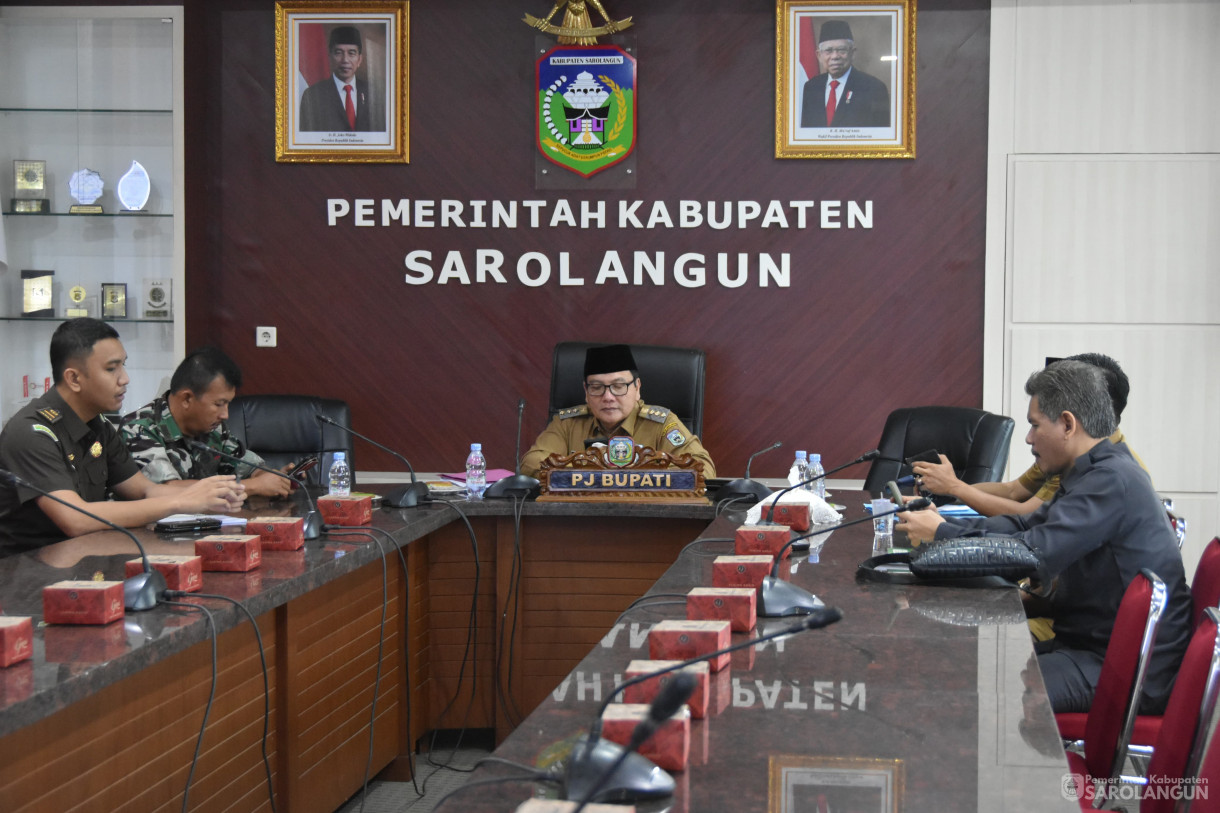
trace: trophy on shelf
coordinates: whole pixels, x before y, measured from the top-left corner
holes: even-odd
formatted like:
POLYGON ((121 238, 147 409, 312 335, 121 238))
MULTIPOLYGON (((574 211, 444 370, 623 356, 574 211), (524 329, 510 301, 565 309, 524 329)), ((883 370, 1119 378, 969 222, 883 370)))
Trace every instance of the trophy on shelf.
POLYGON ((29 317, 48 317, 54 315, 54 272, 49 270, 22 270, 21 275, 23 282, 23 297, 22 316, 29 317))
POLYGON ((158 280, 144 279, 144 303, 143 317, 147 319, 168 319, 171 315, 172 310, 171 301, 171 280, 158 280))
POLYGON ((70 303, 65 310, 65 318, 70 319, 91 316, 87 300, 87 292, 84 286, 76 284, 69 288, 67 296, 70 303))
POLYGON ((126 283, 102 283, 102 319, 127 319, 126 283))
POLYGON ((133 160, 130 169, 120 179, 116 187, 116 194, 124 208, 123 212, 143 212, 150 195, 150 178, 145 168, 137 161, 133 160))
POLYGON ((46 162, 42 160, 16 159, 14 163, 14 196, 11 202, 11 212, 23 214, 44 214, 50 212, 50 201, 46 196, 46 162))
POLYGON ((94 203, 103 195, 104 183, 99 172, 86 168, 75 171, 69 180, 69 189, 72 196, 78 203, 70 207, 69 212, 73 214, 103 214, 102 205, 94 203))

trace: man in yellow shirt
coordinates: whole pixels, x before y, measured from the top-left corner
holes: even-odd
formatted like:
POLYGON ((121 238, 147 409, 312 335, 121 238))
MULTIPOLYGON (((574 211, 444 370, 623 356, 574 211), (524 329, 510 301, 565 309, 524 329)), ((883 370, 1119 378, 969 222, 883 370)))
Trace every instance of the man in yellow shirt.
POLYGON ((522 459, 522 473, 536 478, 544 461, 553 454, 566 455, 585 451, 586 440, 604 442, 617 435, 629 435, 637 445, 672 454, 689 454, 703 463, 704 478, 715 477, 714 463, 696 436, 667 408, 645 404, 640 398, 642 384, 634 358, 628 345, 611 345, 587 349, 584 369, 586 404, 559 411, 522 459))
MULTIPOLYGON (((1008 482, 967 484, 958 479, 952 465, 944 455, 940 455, 940 463, 917 462, 911 467, 923 489, 934 494, 952 496, 984 516, 996 516, 1010 514, 1028 514, 1052 499, 1059 489, 1060 479, 1058 475, 1045 475, 1036 462, 1017 479, 1008 482)), ((1116 418, 1120 420, 1128 398, 1130 386, 1127 376, 1113 358, 1097 353, 1086 353, 1068 357, 1073 361, 1081 361, 1103 370, 1116 418)), ((1115 444, 1127 442, 1121 430, 1117 429, 1108 439, 1115 444)), ((1139 456, 1131 450, 1131 455, 1141 467, 1147 470, 1139 456)))

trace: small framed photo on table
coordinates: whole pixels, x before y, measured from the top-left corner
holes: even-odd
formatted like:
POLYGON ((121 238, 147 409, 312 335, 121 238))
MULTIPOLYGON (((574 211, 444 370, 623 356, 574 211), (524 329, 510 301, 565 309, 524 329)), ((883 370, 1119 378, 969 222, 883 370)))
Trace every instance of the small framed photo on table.
POLYGON ((281 162, 350 163, 409 162, 409 2, 276 2, 276 160, 281 162))
POLYGON ((779 158, 915 158, 915 0, 823 0, 816 2, 777 0, 775 156, 779 158))

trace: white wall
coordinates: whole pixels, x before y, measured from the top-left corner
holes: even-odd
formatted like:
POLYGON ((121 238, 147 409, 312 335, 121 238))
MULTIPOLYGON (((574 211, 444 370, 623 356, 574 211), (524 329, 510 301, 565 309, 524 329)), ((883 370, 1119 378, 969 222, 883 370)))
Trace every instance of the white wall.
POLYGON ((1025 378, 1049 357, 1096 350, 1120 360, 1133 386, 1121 427, 1147 465, 1162 496, 1171 497, 1190 524, 1184 554, 1189 577, 1205 542, 1220 532, 1220 366, 1220 103, 1220 50, 1213 45, 1220 28, 1220 2, 1202 0, 994 0, 992 15, 984 407, 1019 419, 1008 469, 1016 475, 1031 461, 1024 444, 1025 378))

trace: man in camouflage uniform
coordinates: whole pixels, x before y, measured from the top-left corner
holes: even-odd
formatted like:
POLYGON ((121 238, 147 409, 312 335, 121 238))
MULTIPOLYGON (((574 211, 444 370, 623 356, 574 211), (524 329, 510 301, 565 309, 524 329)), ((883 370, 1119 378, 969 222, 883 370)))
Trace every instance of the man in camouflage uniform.
POLYGON ((51 338, 50 358, 55 387, 19 410, 0 433, 0 466, 30 484, 0 487, 0 556, 33 550, 69 537, 81 536, 107 527, 63 502, 125 527, 138 527, 174 513, 214 513, 237 510, 245 496, 232 476, 210 477, 180 488, 150 482, 132 460, 122 438, 104 415, 120 409, 129 382, 126 353, 114 327, 95 319, 80 318, 61 323, 51 338), (44 495, 52 494, 62 503, 44 495))
POLYGON ((195 441, 251 464, 262 464, 263 460, 231 436, 226 423, 229 405, 241 384, 241 372, 235 363, 219 349, 208 347, 190 353, 173 373, 169 390, 154 401, 125 416, 122 431, 132 457, 152 482, 194 481, 218 474, 237 474, 248 495, 285 496, 291 491, 291 482, 247 465, 236 465, 229 461, 193 448, 190 444, 195 441))
POLYGON ((626 344, 588 348, 584 369, 586 404, 561 410, 538 438, 522 460, 522 473, 536 477, 543 462, 552 454, 566 455, 586 450, 585 439, 597 439, 603 442, 616 435, 630 435, 635 444, 674 454, 689 454, 703 463, 704 478, 715 477, 715 464, 696 436, 668 408, 648 405, 640 400, 641 382, 633 355, 626 344))

